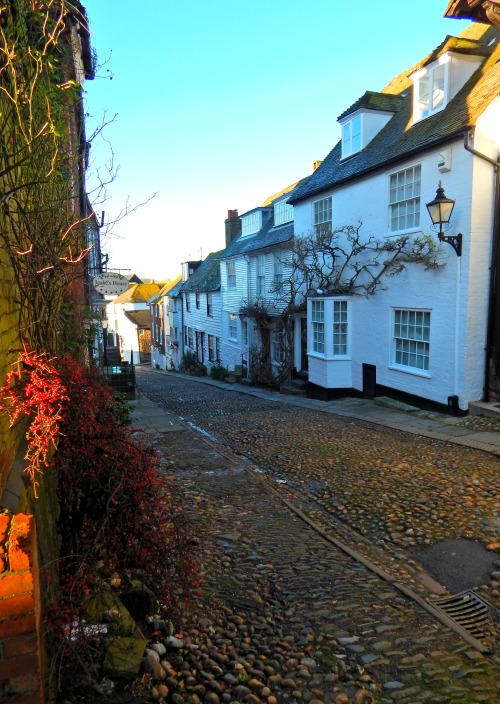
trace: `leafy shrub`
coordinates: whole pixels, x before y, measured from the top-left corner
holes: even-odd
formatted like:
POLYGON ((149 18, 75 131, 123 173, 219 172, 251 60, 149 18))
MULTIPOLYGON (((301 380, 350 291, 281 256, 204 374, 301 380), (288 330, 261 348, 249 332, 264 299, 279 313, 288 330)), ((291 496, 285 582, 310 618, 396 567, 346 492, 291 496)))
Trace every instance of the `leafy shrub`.
POLYGON ((194 375, 196 372, 196 368, 198 364, 196 353, 190 350, 186 350, 183 356, 179 366, 179 370, 180 372, 194 375))
POLYGON ((221 381, 225 381, 229 373, 227 368, 218 363, 210 368, 210 376, 215 380, 221 381))
POLYGON ((197 376, 207 376, 207 366, 201 363, 197 363, 194 371, 194 375, 197 376))

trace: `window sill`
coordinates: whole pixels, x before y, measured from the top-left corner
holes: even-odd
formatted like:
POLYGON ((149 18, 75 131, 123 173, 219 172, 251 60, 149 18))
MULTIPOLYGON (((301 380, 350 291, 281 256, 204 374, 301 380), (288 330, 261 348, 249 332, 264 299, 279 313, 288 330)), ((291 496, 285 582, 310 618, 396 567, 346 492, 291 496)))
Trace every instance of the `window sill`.
POLYGON ((427 379, 431 379, 432 377, 428 371, 407 367, 391 365, 387 368, 393 371, 400 372, 427 379))

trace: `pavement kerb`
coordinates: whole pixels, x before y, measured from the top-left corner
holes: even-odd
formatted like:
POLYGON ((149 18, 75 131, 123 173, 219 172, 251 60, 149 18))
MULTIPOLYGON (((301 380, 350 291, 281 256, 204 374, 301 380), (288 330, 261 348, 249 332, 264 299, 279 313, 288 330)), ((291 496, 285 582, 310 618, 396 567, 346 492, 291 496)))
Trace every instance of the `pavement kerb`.
MULTIPOLYGON (((489 648, 472 636, 456 622, 435 608, 431 602, 425 600, 410 588, 400 583, 384 570, 360 553, 333 536, 319 525, 305 513, 282 495, 269 479, 256 473, 248 464, 244 463, 243 468, 253 479, 262 483, 293 513, 327 541, 334 545, 382 579, 391 585, 405 596, 413 601, 445 626, 449 628, 455 632, 479 652, 486 655, 491 652, 489 648)), ((203 442, 214 448, 221 454, 233 462, 242 458, 234 457, 233 453, 208 436, 195 426, 181 418, 180 425, 197 434, 203 442)), ((137 400, 137 405, 146 400, 152 411, 157 413, 163 409, 141 392, 139 392, 137 400)), ((191 380, 195 380, 187 375, 183 375, 191 380)))
MULTIPOLYGON (((142 368, 152 372, 185 378, 195 382, 215 386, 225 391, 235 392, 252 396, 275 402, 306 408, 344 417, 350 417, 367 422, 416 435, 457 445, 485 452, 500 458, 500 442, 491 442, 491 433, 485 432, 474 432, 474 436, 482 438, 478 440, 468 440, 466 436, 458 437, 434 430, 429 430, 412 424, 412 415, 403 411, 380 407, 366 400, 372 411, 380 408, 380 414, 393 415, 393 419, 378 417, 371 412, 369 415, 349 409, 341 408, 329 404, 335 403, 282 394, 276 391, 269 391, 255 387, 246 386, 235 383, 220 382, 210 378, 193 376, 164 370, 160 370, 144 365, 142 368)), ((448 428, 443 422, 442 427, 448 428)))

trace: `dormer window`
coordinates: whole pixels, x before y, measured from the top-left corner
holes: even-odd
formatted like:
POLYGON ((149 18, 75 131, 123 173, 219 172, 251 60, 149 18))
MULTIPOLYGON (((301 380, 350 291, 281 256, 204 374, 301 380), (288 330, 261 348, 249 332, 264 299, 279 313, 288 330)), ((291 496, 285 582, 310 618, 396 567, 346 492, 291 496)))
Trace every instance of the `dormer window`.
POLYGON ((418 122, 443 110, 463 86, 482 62, 482 57, 473 55, 447 51, 441 55, 438 59, 414 73, 411 77, 414 83, 413 102, 413 123, 418 122))
POLYGON ((242 237, 248 236, 257 233, 262 227, 262 210, 256 210, 241 217, 242 227, 242 237))
POLYGON ((439 61, 413 75, 414 87, 414 122, 424 119, 442 110, 446 107, 448 100, 448 55, 444 55, 439 61))
POLYGON ((362 115, 358 114, 346 122, 342 124, 342 158, 345 158, 361 150, 362 115))
POLYGON ((285 223, 293 221, 293 206, 287 203, 286 199, 282 199, 274 204, 274 225, 276 226, 281 225, 285 223))

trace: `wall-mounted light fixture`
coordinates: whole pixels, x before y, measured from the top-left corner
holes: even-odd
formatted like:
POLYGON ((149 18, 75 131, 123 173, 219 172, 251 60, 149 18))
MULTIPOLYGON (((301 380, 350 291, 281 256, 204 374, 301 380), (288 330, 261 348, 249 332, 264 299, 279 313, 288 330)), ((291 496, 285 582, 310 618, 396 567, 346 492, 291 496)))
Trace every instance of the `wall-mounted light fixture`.
POLYGON ((450 244, 456 252, 457 256, 461 256, 462 250, 462 234, 452 235, 445 235, 442 230, 448 226, 455 203, 455 200, 447 198, 440 181, 436 192, 436 196, 434 200, 426 204, 429 214, 434 225, 439 226, 438 239, 443 242, 450 244))

